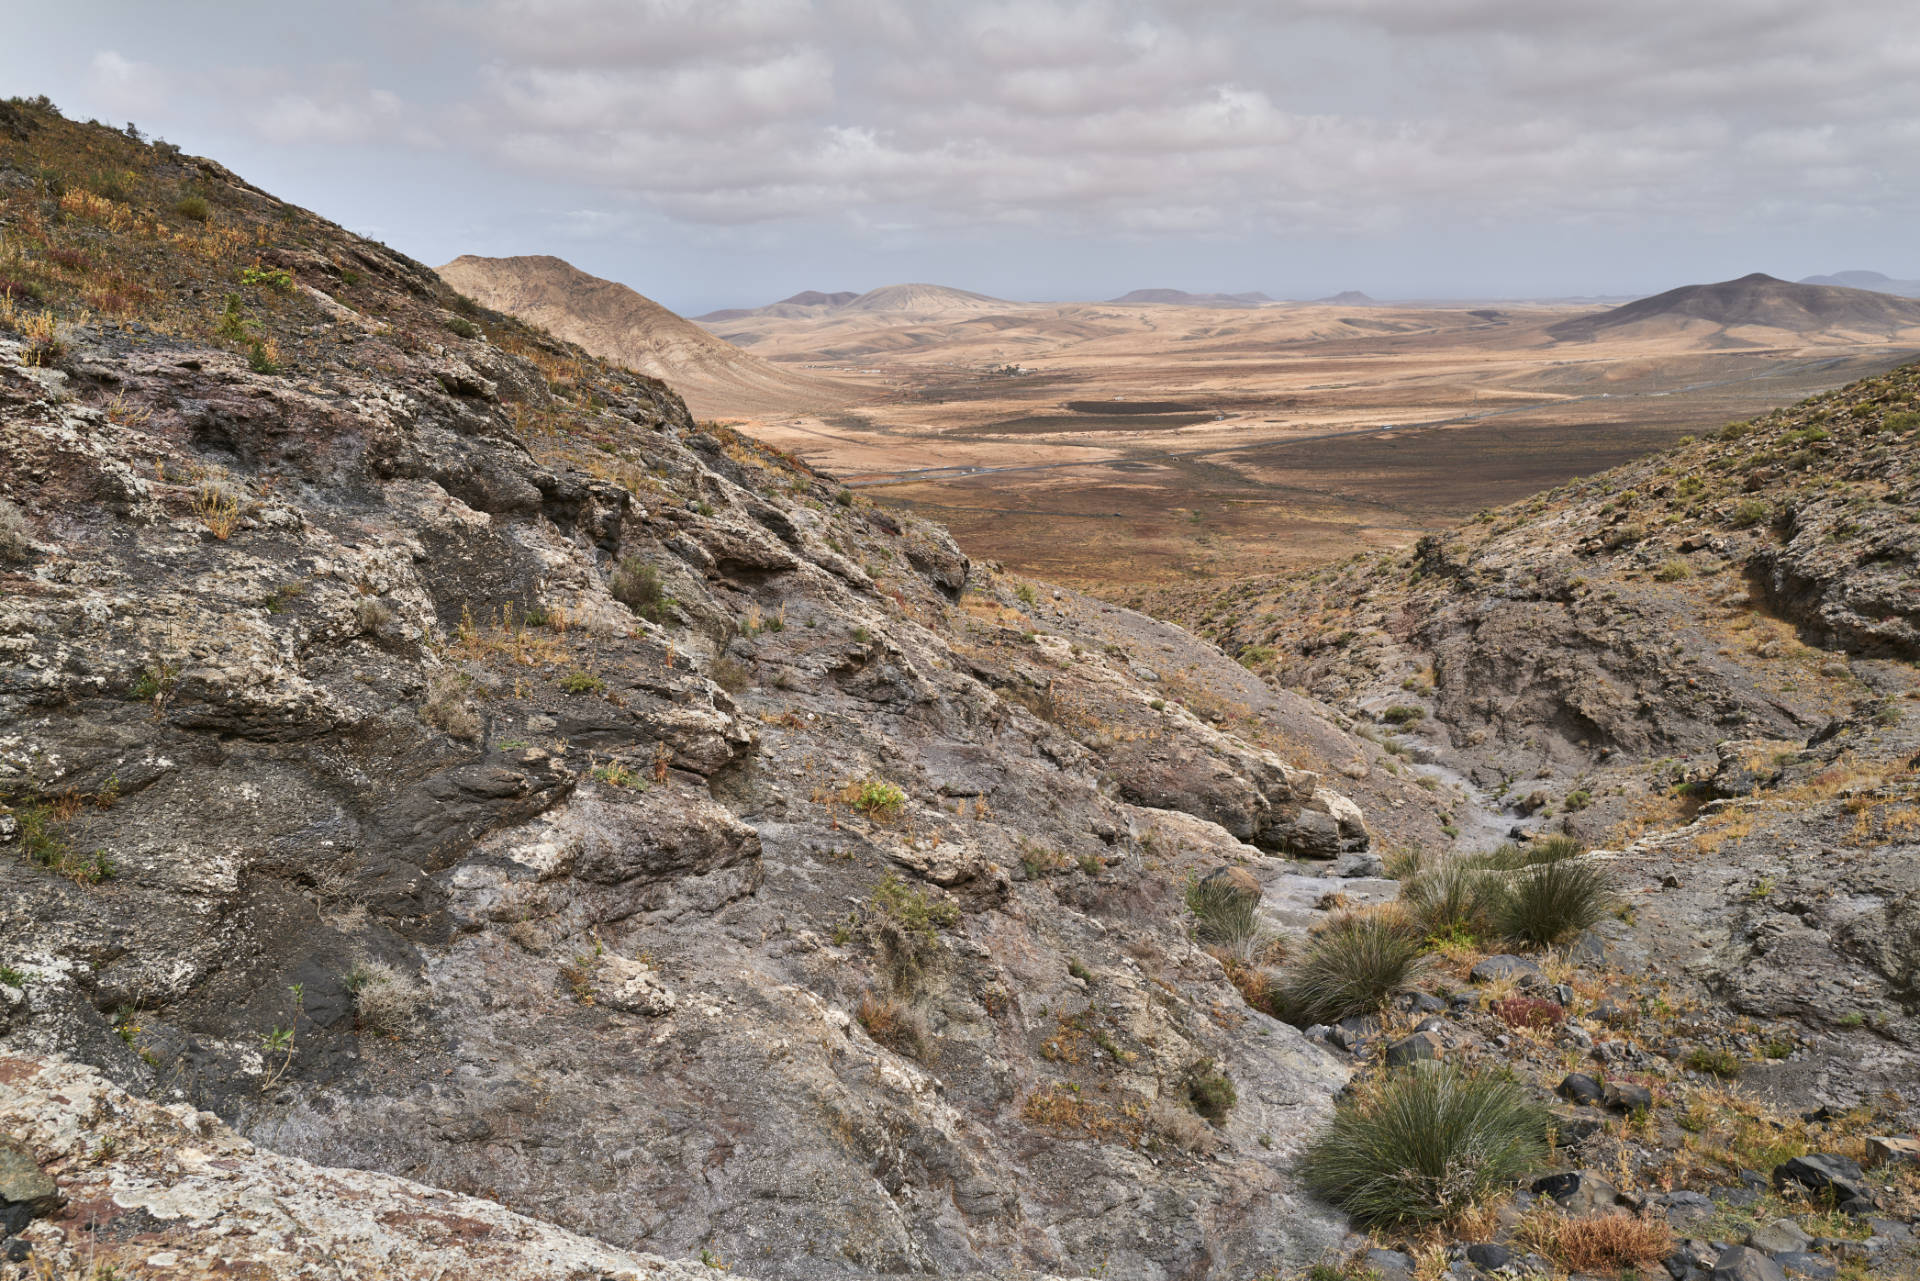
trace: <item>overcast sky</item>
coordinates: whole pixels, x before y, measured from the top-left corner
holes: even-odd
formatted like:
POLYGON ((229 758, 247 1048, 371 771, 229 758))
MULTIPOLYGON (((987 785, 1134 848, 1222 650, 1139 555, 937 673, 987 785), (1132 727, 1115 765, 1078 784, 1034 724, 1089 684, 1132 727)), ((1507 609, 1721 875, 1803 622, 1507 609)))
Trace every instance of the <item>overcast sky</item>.
POLYGON ((1758 270, 1789 277, 1858 267, 1920 278, 1920 7, 1910 0, 780 0, 333 0, 325 3, 67 0, 6 24, 0 93, 47 94, 71 116, 135 122, 286 197, 435 265, 459 254, 555 253, 687 312, 921 279, 1017 298, 1098 298, 1145 286, 1312 297, 1350 288, 1392 298, 1640 293, 1758 270))

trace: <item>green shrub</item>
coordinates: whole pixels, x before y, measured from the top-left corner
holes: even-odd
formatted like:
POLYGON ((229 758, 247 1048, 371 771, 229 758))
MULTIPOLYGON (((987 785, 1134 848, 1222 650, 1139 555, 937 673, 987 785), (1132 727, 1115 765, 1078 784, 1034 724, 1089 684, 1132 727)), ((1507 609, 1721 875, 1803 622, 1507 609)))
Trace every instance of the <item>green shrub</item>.
POLYGON ((857 811, 876 821, 887 821, 898 816, 905 804, 906 796, 902 789, 895 785, 881 780, 867 779, 849 785, 846 791, 847 802, 857 811))
POLYGON ((663 591, 660 575, 657 569, 633 554, 621 559, 610 577, 609 585, 612 596, 641 617, 658 623, 672 601, 663 591))
POLYGON ((1187 1097, 1195 1111, 1217 1126, 1223 1124, 1237 1101, 1237 1091, 1230 1078, 1209 1059, 1195 1066, 1189 1074, 1187 1082, 1187 1097))
POLYGON ((1381 718, 1385 723, 1402 726, 1420 721, 1426 714, 1425 709, 1415 705, 1393 705, 1386 708, 1381 714, 1381 718))
POLYGON ((273 349, 262 341, 255 340, 249 343, 248 358, 248 366, 251 371, 258 374, 273 374, 279 372, 279 363, 274 357, 273 349))
POLYGON ((1341 1106, 1327 1129, 1311 1144, 1299 1168, 1308 1186, 1365 1226, 1387 1228, 1416 1227, 1448 1221, 1496 1195, 1535 1169, 1546 1155, 1549 1112, 1512 1081, 1439 1063, 1420 1063, 1388 1076, 1377 1089, 1341 1106))
POLYGON ((1615 903, 1609 878, 1598 866, 1571 857, 1557 857, 1530 863, 1514 872, 1501 890, 1495 912, 1496 924, 1502 934, 1516 942, 1547 947, 1605 918, 1615 903))
POLYGON ((1741 1074, 1742 1064, 1738 1056, 1726 1049, 1711 1050, 1704 1047, 1695 1047, 1688 1052, 1683 1061, 1685 1067, 1692 1071, 1732 1080, 1741 1074))
POLYGON ((445 326, 449 331, 461 338, 470 340, 478 337, 480 332, 479 328, 469 320, 457 315, 447 319, 445 326))
POLYGON ((1691 570, 1686 562, 1678 558, 1671 558, 1664 562, 1656 574, 1657 580, 1663 582, 1683 581, 1691 577, 1691 570))
POLYGON ((1736 505, 1731 515, 1730 521, 1736 528, 1748 528, 1759 524, 1767 520, 1771 513, 1771 508, 1765 501, 1753 498, 1743 500, 1736 505))
POLYGON ((184 219, 203 224, 208 221, 212 212, 210 204, 205 198, 198 195, 189 195, 177 201, 174 206, 175 213, 184 219))
POLYGON ((291 293, 294 289, 294 281, 291 273, 283 269, 262 268, 257 266, 251 266, 241 269, 239 280, 244 285, 265 287, 279 293, 291 293))
POLYGON ((1498 884, 1484 869, 1473 866, 1468 860, 1454 858, 1418 874, 1402 884, 1401 898, 1425 939, 1472 942, 1492 935, 1498 884))
POLYGON ((249 335, 248 323, 241 309, 241 300, 239 294, 229 293, 225 298, 223 310, 217 325, 216 333, 223 339, 230 341, 242 341, 247 339, 249 335))
POLYGON ((598 692, 604 688, 604 682, 585 671, 576 670, 569 673, 560 680, 560 688, 569 695, 578 695, 598 692))
POLYGON ((1920 411, 1901 411, 1887 414, 1882 421, 1884 429, 1891 432, 1904 434, 1920 427, 1920 411))
POLYGON ((1379 1011, 1394 994, 1411 985, 1424 970, 1423 941, 1412 927, 1380 914, 1341 917, 1311 939, 1299 958, 1286 968, 1272 995, 1288 1021, 1303 1026, 1379 1011))
POLYGON ((1188 886, 1185 896, 1186 905, 1196 918, 1195 933, 1202 943, 1226 949, 1236 956, 1249 956, 1257 949, 1261 935, 1256 916, 1257 900, 1222 884, 1196 880, 1188 886))
POLYGON ((889 870, 874 887, 870 898, 874 909, 909 932, 930 937, 936 930, 950 928, 958 923, 960 915, 958 905, 951 900, 933 895, 923 888, 909 885, 889 870))

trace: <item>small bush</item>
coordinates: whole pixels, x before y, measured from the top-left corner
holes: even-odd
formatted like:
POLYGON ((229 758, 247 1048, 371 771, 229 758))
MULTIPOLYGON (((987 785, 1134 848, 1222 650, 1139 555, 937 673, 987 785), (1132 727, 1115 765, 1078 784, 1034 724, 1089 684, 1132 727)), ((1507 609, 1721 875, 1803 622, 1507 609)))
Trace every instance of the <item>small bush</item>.
POLYGON ((211 217, 212 209, 208 201, 199 195, 189 195, 177 201, 174 206, 175 213, 182 218, 193 222, 204 223, 211 217))
POLYGON ((1564 857, 1529 864, 1514 873, 1499 896, 1495 914, 1498 930, 1510 939, 1535 946, 1550 946, 1604 918, 1615 905, 1610 883, 1604 872, 1592 864, 1564 857))
POLYGON ((1729 1050, 1693 1047, 1684 1058, 1684 1066, 1690 1070, 1724 1079, 1732 1079, 1740 1076, 1743 1065, 1738 1056, 1729 1050))
POLYGON ((25 316, 19 326, 23 341, 19 356, 20 364, 29 367, 53 368, 66 358, 67 348, 51 312, 45 309, 38 314, 25 316))
POLYGON ((1677 558, 1670 558, 1663 563, 1655 575, 1657 580, 1663 582, 1674 582, 1686 580, 1691 577, 1691 569, 1684 560, 1677 558))
POLYGON ((898 1052, 922 1060, 927 1056, 931 1042, 930 1032, 924 1016, 916 1009, 891 998, 868 992, 863 994, 856 1010, 856 1018, 874 1040, 898 1052))
POLYGON ((898 817, 906 802, 905 792, 897 786, 881 780, 868 779, 849 784, 845 790, 844 798, 851 807, 876 822, 886 822, 898 817))
POLYGON ((909 885, 892 872, 887 872, 875 886, 871 896, 871 903, 880 914, 909 932, 931 938, 935 930, 950 928, 959 922, 959 908, 953 901, 930 893, 922 888, 909 885))
POLYGON ((1376 1089, 1339 1108, 1330 1126, 1310 1146, 1300 1167, 1308 1186, 1365 1225, 1387 1228, 1422 1226, 1451 1220, 1497 1194, 1534 1169, 1546 1153, 1550 1114, 1518 1084, 1495 1076, 1468 1072, 1449 1064, 1420 1063, 1388 1076, 1376 1089))
POLYGON ((452 333, 461 338, 471 340, 477 338, 480 332, 479 328, 470 321, 460 316, 452 316, 445 323, 445 327, 452 333))
POLYGON ((426 721, 457 739, 472 741, 480 739, 484 726, 483 719, 467 699, 465 683, 451 673, 440 673, 429 680, 427 701, 421 707, 421 716, 426 721))
POLYGON ((1378 913, 1342 917, 1310 941, 1303 953, 1283 974, 1274 996, 1288 1020, 1297 1024, 1330 1023, 1346 1017, 1379 1011, 1394 994, 1412 984, 1423 971, 1422 938, 1408 925, 1378 913))
POLYGON ((1565 1021, 1566 1011, 1559 1003, 1541 998, 1515 996, 1496 1001, 1491 1009, 1509 1027, 1541 1030, 1556 1026, 1565 1021))
POLYGON ((419 984, 393 967, 382 962, 363 960, 355 965, 345 977, 345 986, 354 997, 358 1027, 362 1031, 380 1035, 398 1035, 414 1024, 428 996, 419 984))
POLYGON ((1493 931, 1493 912, 1497 888, 1484 869, 1475 868, 1465 860, 1449 860, 1414 876, 1402 886, 1401 900, 1426 939, 1469 942, 1489 936, 1493 931))
POLYGON ((1163 1142, 1177 1149, 1196 1154, 1204 1154, 1215 1149, 1219 1141, 1212 1126, 1189 1107, 1163 1101, 1154 1106, 1148 1117, 1148 1125, 1153 1135, 1163 1142))
POLYGON ((636 556, 630 555, 621 559, 609 578, 609 589, 614 598, 643 618, 658 622, 671 601, 664 592, 658 569, 636 556))
POLYGON ((266 375, 275 374, 280 371, 277 346, 272 339, 256 340, 249 342, 248 353, 248 367, 253 373, 266 375))
POLYGON ((1195 1112, 1217 1126, 1223 1125, 1237 1101, 1237 1091, 1229 1077, 1209 1059, 1195 1066, 1189 1073, 1186 1086, 1187 1097, 1195 1112))
POLYGON ((239 276, 240 283, 244 285, 264 287, 278 293, 289 294, 293 292, 295 285, 291 273, 283 269, 262 268, 256 265, 243 268, 239 276))
POLYGON ((575 670, 563 677, 559 682, 561 690, 570 695, 580 695, 599 692, 605 688, 604 681, 584 671, 575 670))
POLYGON ((1426 715, 1425 708, 1413 705, 1391 705, 1381 713, 1382 721, 1399 727, 1421 721, 1426 715))
POLYGON ((1654 1270, 1673 1250, 1673 1238, 1665 1222, 1616 1213, 1593 1218, 1573 1219, 1554 1214, 1525 1221, 1516 1237, 1521 1244, 1548 1256, 1571 1273, 1614 1275, 1624 1269, 1654 1270))
POLYGON ((746 690, 753 682, 753 673, 746 665, 726 655, 722 655, 714 661, 708 672, 714 682, 729 694, 738 694, 746 690))
POLYGON ((1882 421, 1883 428, 1888 431, 1903 434, 1920 428, 1920 411, 1901 411, 1887 414, 1882 421))
POLYGON ((1758 499, 1744 499, 1736 505, 1730 517, 1730 523, 1737 528, 1750 528, 1767 520, 1771 513, 1771 508, 1765 501, 1758 499))
POLYGON ((1185 895, 1186 905, 1196 918, 1195 933, 1202 942, 1225 948, 1237 954, 1251 950, 1259 934, 1256 912, 1257 900, 1237 891, 1229 885, 1196 880, 1188 888, 1185 895))

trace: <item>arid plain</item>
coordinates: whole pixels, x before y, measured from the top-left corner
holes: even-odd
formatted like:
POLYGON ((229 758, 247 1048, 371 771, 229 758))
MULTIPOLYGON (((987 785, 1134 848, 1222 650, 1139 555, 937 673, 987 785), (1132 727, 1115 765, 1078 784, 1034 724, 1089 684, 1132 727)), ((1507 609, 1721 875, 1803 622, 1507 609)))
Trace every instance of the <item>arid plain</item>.
MULTIPOLYGON (((846 301, 776 306, 706 318, 705 327, 751 354, 844 388, 840 396, 769 413, 764 403, 696 405, 857 484, 874 498, 915 509, 950 527, 970 553, 1130 601, 1181 583, 1315 563, 1394 543, 1576 475, 1599 471, 1684 435, 1883 370, 1920 346, 1920 327, 1865 314, 1809 319, 1736 306, 1704 319, 1677 306, 1587 333, 1578 322, 1612 303, 1520 304, 1018 304, 930 286, 898 286, 846 301)), ((1807 287, 1765 282, 1789 295, 1807 287)))

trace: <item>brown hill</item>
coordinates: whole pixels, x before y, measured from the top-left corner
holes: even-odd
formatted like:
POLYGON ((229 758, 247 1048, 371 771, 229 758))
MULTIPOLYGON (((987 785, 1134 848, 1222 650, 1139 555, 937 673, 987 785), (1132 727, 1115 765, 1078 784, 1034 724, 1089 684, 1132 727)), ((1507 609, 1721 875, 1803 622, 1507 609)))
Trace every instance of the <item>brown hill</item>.
POLYGON ((732 345, 624 285, 587 274, 559 258, 545 255, 497 258, 464 255, 437 270, 446 283, 484 305, 538 325, 592 353, 671 383, 699 418, 823 408, 845 403, 851 393, 833 381, 785 370, 732 345))
POLYGON ((1703 321, 1721 328, 1752 327, 1779 330, 1800 336, 1861 332, 1891 336, 1901 330, 1920 327, 1920 303, 1855 288, 1786 282, 1760 272, 1736 280, 1682 287, 1589 316, 1579 317, 1553 325, 1547 332, 1560 341, 1587 341, 1607 333, 1629 334, 1654 328, 1703 321))
POLYGON ((841 305, 844 310, 858 312, 886 312, 922 316, 949 316, 958 313, 983 313, 1001 310, 1011 305, 1003 300, 970 291, 923 283, 909 283, 875 288, 841 305))
POLYGON ((728 308, 716 310, 693 318, 697 322, 719 322, 766 314, 786 316, 806 316, 822 310, 841 306, 860 297, 855 291, 836 291, 829 293, 816 290, 805 290, 772 304, 755 308, 728 308))
POLYGON ((1273 301, 1268 295, 1258 292, 1247 292, 1234 294, 1212 293, 1195 293, 1169 288, 1146 288, 1133 290, 1109 301, 1114 304, 1158 304, 1215 307, 1240 307, 1253 306, 1273 301))

